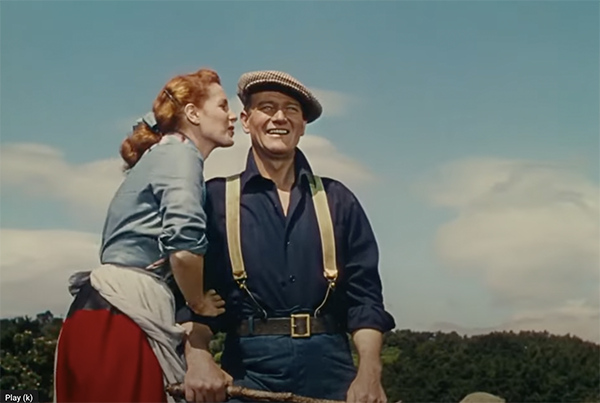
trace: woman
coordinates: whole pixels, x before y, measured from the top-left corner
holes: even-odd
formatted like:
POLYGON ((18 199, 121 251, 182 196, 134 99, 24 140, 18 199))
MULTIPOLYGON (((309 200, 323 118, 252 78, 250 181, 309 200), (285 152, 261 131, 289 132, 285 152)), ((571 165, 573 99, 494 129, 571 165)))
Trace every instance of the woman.
POLYGON ((178 348, 186 335, 185 330, 174 322, 174 298, 166 283, 172 274, 191 309, 202 315, 215 316, 224 312, 224 302, 211 290, 205 294, 203 288, 203 258, 207 245, 205 230, 203 163, 214 148, 233 146, 233 127, 236 117, 229 109, 226 95, 215 72, 203 69, 195 73, 175 77, 166 84, 153 103, 153 115, 144 117, 121 146, 121 155, 126 164, 126 177, 110 204, 103 231, 100 266, 91 271, 77 273, 70 278, 70 291, 75 297, 63 325, 57 346, 55 376, 55 400, 59 402, 163 402, 169 400, 164 391, 164 384, 184 381, 185 366, 178 348))

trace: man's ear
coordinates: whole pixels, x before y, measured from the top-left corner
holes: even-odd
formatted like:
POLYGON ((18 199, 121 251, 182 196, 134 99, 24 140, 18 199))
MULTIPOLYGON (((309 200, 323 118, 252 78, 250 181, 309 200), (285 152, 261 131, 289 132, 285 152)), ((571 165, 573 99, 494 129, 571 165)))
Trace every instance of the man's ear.
POLYGON ((250 132, 248 118, 249 120, 249 114, 244 108, 240 114, 240 120, 243 129, 246 134, 249 134, 250 132))
POLYGON ((302 130, 300 135, 301 137, 304 136, 306 130, 307 122, 306 120, 303 120, 302 125, 302 130))

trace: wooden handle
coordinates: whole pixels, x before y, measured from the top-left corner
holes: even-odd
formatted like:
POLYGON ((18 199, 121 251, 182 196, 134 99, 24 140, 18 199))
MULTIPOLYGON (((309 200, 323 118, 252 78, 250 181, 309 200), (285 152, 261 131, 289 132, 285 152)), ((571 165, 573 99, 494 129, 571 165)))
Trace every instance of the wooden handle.
MULTIPOLYGON (((313 398, 295 395, 289 392, 272 392, 250 389, 238 386, 229 386, 227 389, 227 398, 241 398, 248 399, 252 401, 271 402, 309 403, 344 403, 343 401, 339 401, 313 398)), ((183 384, 173 384, 167 386, 166 390, 172 397, 181 399, 185 398, 185 394, 183 384)))

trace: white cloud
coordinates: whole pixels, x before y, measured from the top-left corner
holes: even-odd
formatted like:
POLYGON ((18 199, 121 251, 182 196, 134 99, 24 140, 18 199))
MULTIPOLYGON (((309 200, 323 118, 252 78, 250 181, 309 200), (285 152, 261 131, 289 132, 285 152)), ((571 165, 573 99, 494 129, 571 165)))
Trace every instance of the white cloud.
POLYGON ((1 145, 0 150, 0 182, 3 190, 9 189, 16 189, 32 197, 39 198, 47 198, 64 202, 69 210, 83 219, 96 220, 102 217, 110 200, 123 178, 121 161, 117 158, 100 160, 82 164, 73 164, 68 162, 60 150, 42 144, 24 143, 1 145))
POLYGON ((1 255, 0 266, 1 283, 0 288, 0 311, 1 317, 32 315, 49 310, 58 315, 63 315, 71 302, 71 296, 68 291, 68 278, 74 271, 89 270, 99 265, 99 236, 89 233, 61 230, 31 230, 1 229, 0 234, 1 255))
POLYGON ((515 317, 505 325, 523 328, 528 326, 567 329, 572 326, 589 335, 591 327, 598 330, 598 303, 600 251, 600 211, 598 186, 573 169, 555 164, 489 159, 473 159, 453 163, 444 167, 424 187, 431 201, 437 205, 447 207, 456 212, 456 217, 438 230, 436 243, 438 255, 445 266, 481 277, 485 285, 497 303, 515 310, 515 317), (587 321, 588 330, 581 329, 587 321))
POLYGON ((348 94, 340 92, 315 88, 311 88, 310 90, 323 106, 323 117, 337 117, 345 115, 351 107, 358 103, 358 99, 348 94))

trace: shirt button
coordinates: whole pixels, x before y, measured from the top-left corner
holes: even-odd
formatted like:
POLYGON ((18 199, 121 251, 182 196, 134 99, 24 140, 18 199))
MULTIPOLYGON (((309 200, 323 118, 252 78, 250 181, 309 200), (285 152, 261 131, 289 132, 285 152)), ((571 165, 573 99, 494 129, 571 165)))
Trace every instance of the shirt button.
POLYGON ((295 276, 291 275, 289 278, 290 282, 293 282, 291 283, 295 282, 296 278, 295 280, 295 276))

